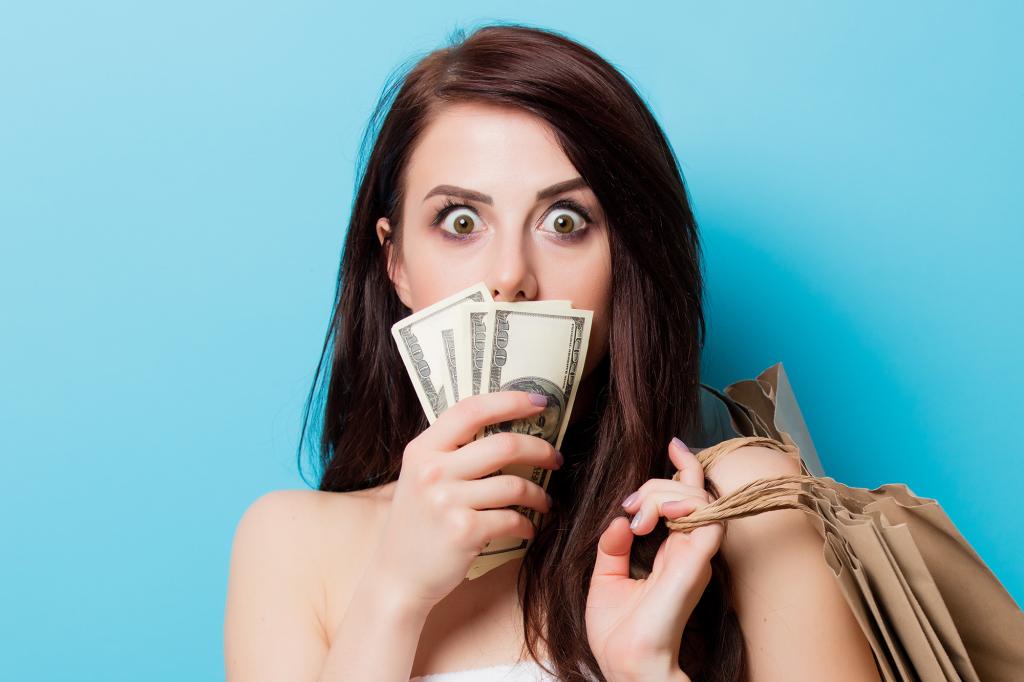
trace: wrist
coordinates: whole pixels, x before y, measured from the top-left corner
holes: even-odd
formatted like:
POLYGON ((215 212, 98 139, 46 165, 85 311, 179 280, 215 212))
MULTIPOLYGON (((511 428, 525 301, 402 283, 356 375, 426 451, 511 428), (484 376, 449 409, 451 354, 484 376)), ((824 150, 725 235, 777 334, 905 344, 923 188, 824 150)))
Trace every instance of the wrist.
POLYGON ((423 624, 434 605, 410 594, 401 581, 391 580, 380 574, 368 570, 356 588, 356 592, 360 597, 373 603, 380 613, 395 623, 412 625, 423 624))

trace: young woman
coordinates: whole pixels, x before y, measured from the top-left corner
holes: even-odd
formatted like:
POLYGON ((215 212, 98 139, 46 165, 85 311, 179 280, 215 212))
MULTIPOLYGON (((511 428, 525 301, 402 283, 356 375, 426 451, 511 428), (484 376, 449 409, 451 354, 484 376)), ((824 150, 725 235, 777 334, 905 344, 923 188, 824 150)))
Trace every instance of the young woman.
POLYGON ((320 451, 319 491, 277 491, 259 498, 241 519, 234 542, 225 626, 225 655, 228 680, 395 680, 468 671, 451 679, 684 680, 878 679, 872 654, 822 557, 821 539, 800 510, 781 510, 696 529, 690 533, 669 532, 660 517, 680 517, 753 479, 799 473, 798 463, 769 448, 747 447, 731 452, 707 477, 685 443, 702 444, 699 362, 704 340, 703 287, 698 232, 674 152, 647 107, 623 75, 592 51, 556 33, 517 25, 492 25, 424 58, 386 91, 363 142, 373 146, 358 185, 340 269, 335 308, 317 378, 330 358, 320 451), (527 393, 509 391, 470 397, 452 406, 429 428, 390 334, 392 323, 480 280, 498 301, 566 299, 595 313, 583 377, 560 454, 540 438, 508 433, 471 441, 480 426, 537 413, 527 393), (486 542, 503 535, 534 539, 526 554, 472 581, 463 576, 486 542), (486 475, 513 461, 554 468, 548 491, 519 477, 486 475), (524 505, 546 513, 539 529, 508 505, 524 505))

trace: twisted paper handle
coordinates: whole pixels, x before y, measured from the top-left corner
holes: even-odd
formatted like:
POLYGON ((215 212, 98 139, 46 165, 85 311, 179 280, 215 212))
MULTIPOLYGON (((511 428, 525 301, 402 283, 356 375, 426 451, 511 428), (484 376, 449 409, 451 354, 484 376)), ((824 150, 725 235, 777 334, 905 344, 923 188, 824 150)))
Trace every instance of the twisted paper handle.
MULTIPOLYGON (((673 531, 689 531, 700 526, 715 522, 754 515, 767 511, 782 509, 797 509, 817 513, 811 502, 804 502, 803 498, 807 495, 803 484, 814 484, 818 479, 813 475, 792 475, 781 477, 756 479, 679 519, 665 519, 666 526, 673 531), (801 484, 800 490, 789 487, 793 483, 801 484), (791 499, 794 495, 798 496, 796 501, 791 499)), ((733 438, 695 453, 706 473, 718 458, 735 449, 748 445, 761 445, 768 446, 799 458, 799 451, 796 446, 782 443, 772 438, 755 436, 733 438)), ((671 480, 680 481, 680 471, 676 471, 671 480)))

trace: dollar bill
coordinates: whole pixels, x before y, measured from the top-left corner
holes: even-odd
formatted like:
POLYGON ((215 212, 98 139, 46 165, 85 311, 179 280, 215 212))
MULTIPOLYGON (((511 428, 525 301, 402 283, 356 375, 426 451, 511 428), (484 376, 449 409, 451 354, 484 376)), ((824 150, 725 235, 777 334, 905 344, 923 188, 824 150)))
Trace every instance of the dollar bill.
MULTIPOLYGON (((480 391, 488 393, 507 390, 520 390, 544 395, 548 402, 547 408, 536 416, 486 426, 477 434, 478 438, 504 431, 530 434, 544 439, 559 449, 566 430, 586 359, 592 320, 592 311, 572 309, 539 309, 519 304, 504 304, 499 302, 488 305, 480 391)), ((510 537, 492 539, 467 571, 467 578, 474 579, 512 559, 523 556, 530 543, 528 539, 510 537)), ((509 464, 496 473, 518 475, 532 481, 547 490, 551 469, 521 464, 509 464)), ((527 516, 538 527, 542 513, 531 508, 513 505, 514 509, 527 516)))
MULTIPOLYGON (((540 436, 559 448, 569 420, 588 346, 592 311, 573 309, 570 300, 553 300, 508 303, 494 301, 488 288, 481 281, 393 324, 391 331, 427 419, 432 424, 445 409, 468 396, 505 390, 522 390, 547 396, 549 407, 534 417, 483 426, 476 435, 478 439, 504 430, 540 436)), ((494 538, 466 572, 471 580, 524 553, 530 542, 520 538, 494 538)), ((541 467, 510 464, 484 477, 505 474, 521 476, 547 489, 551 471, 541 467)), ((538 526, 543 514, 527 507, 510 505, 538 526)))
POLYGON ((481 282, 447 297, 398 321, 392 326, 391 331, 428 421, 432 424, 449 405, 449 392, 445 384, 453 379, 447 363, 442 330, 453 328, 459 307, 468 303, 493 301, 488 288, 481 282))
MULTIPOLYGON (((484 374, 484 345, 494 312, 494 303, 470 303, 461 307, 457 315, 456 328, 452 336, 456 347, 453 356, 456 364, 453 369, 455 392, 453 396, 455 403, 462 397, 481 393, 481 385, 484 374)), ((514 303, 510 304, 521 310, 537 310, 546 311, 571 309, 571 300, 545 300, 539 301, 514 303)))

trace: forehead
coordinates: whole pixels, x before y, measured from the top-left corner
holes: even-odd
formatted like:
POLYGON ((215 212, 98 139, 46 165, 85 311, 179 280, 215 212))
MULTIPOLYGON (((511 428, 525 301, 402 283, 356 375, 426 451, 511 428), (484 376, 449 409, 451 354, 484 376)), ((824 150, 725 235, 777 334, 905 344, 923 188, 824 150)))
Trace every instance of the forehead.
POLYGON ((539 117, 512 107, 475 103, 461 103, 443 106, 421 134, 410 157, 406 178, 412 192, 443 182, 500 194, 501 187, 519 186, 528 191, 579 175, 558 143, 553 129, 539 117))

